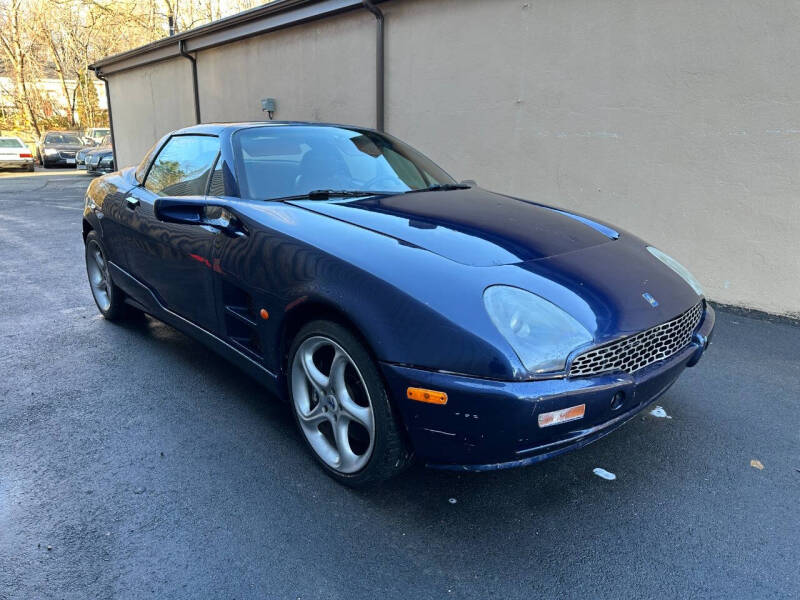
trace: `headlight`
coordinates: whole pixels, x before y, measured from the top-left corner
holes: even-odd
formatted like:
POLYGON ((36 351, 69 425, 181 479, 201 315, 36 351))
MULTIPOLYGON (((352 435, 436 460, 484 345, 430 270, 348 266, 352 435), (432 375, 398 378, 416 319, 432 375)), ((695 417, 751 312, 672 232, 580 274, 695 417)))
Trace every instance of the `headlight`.
POLYGON ((51 148, 45 148, 44 150, 44 154, 50 156, 48 155, 53 155, 58 153, 58 150, 51 148))
POLYGON ((647 250, 654 256, 684 279, 693 289, 698 295, 703 296, 703 291, 699 283, 686 268, 673 258, 659 250, 651 246, 647 246, 647 250))
POLYGON ((488 287, 484 293, 484 303, 491 320, 511 346, 527 370, 532 373, 541 373, 564 370, 567 358, 572 351, 593 341, 592 335, 575 319, 564 311, 548 301, 532 293, 513 287, 501 285, 488 287))

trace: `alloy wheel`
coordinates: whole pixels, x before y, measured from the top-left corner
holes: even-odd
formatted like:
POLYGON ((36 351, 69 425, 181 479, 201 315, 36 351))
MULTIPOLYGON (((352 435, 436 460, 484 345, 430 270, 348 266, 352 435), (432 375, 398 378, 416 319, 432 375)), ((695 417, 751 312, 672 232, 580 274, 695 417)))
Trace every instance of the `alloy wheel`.
POLYGON ((311 447, 323 462, 336 471, 347 474, 358 472, 368 463, 374 448, 375 420, 371 398, 363 377, 353 359, 338 343, 327 337, 316 335, 304 340, 297 349, 292 360, 291 379, 293 405, 303 432, 311 447))
POLYGON ((107 264, 101 248, 95 241, 90 241, 86 254, 87 270, 92 293, 97 304, 102 311, 108 311, 111 306, 111 300, 109 290, 110 282, 107 264))

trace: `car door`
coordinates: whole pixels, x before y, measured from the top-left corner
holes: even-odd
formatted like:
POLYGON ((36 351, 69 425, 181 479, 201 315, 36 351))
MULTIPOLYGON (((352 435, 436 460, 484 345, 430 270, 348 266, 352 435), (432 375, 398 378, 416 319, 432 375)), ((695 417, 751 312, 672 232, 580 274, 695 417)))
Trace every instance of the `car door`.
POLYGON ((128 238, 126 245, 127 264, 132 274, 149 288, 166 308, 211 332, 217 332, 219 328, 210 259, 215 238, 220 234, 217 229, 201 225, 169 223, 156 219, 154 212, 154 201, 160 197, 205 196, 209 176, 219 152, 219 142, 216 136, 191 134, 172 136, 162 147, 153 161, 142 183, 129 191, 125 200, 124 221, 128 238))
MULTIPOLYGON (((215 241, 212 262, 212 269, 217 291, 219 320, 221 324, 220 337, 242 353, 258 362, 263 362, 265 351, 270 349, 261 342, 270 324, 260 313, 260 309, 270 304, 264 304, 264 291, 253 285, 252 269, 256 266, 264 267, 264 262, 257 257, 263 256, 263 251, 253 247, 263 236, 251 237, 250 230, 227 208, 210 206, 206 210, 206 216, 224 222, 234 220, 236 233, 222 234, 215 241)), ((227 195, 231 186, 224 181, 233 179, 232 171, 220 157, 212 173, 207 194, 209 202, 234 203, 240 198, 227 195)))

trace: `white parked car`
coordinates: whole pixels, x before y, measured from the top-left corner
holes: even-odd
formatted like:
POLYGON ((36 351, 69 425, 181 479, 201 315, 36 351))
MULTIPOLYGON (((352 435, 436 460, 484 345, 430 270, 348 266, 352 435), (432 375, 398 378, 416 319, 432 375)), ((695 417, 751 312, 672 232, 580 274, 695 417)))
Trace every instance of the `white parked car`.
POLYGON ((19 137, 0 137, 0 168, 20 168, 32 172, 34 171, 34 159, 31 151, 19 137))

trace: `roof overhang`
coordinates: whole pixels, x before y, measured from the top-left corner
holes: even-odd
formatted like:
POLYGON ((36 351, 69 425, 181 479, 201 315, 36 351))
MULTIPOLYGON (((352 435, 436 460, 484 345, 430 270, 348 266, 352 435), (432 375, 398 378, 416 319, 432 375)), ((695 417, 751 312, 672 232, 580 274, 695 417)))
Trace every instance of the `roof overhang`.
MULTIPOLYGON (((88 67, 102 77, 154 63, 180 57, 181 44, 185 52, 195 52, 310 21, 319 19, 363 7, 363 0, 277 0, 267 4, 211 23, 125 52, 101 59, 88 67)), ((373 0, 373 2, 381 2, 385 0, 373 0)))

